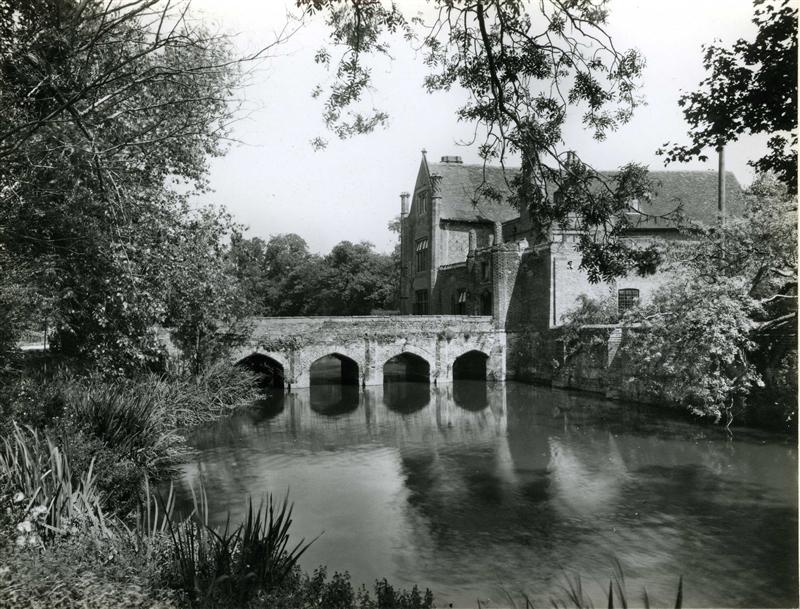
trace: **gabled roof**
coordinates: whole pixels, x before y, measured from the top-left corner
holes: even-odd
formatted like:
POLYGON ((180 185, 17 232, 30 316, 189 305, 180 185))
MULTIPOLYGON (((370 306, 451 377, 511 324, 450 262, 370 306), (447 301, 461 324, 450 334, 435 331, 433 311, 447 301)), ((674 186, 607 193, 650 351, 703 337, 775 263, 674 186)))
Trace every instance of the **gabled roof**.
MULTIPOLYGON (((473 222, 505 222, 519 216, 519 211, 505 201, 511 193, 507 185, 503 168, 497 166, 471 165, 456 163, 427 163, 429 174, 437 174, 441 175, 440 191, 441 197, 440 216, 442 220, 473 222), (498 203, 480 192, 487 187, 502 194, 503 202, 498 203)), ((509 179, 519 170, 515 169, 507 169, 509 179)))
MULTIPOLYGON (((445 220, 473 222, 505 222, 519 218, 520 212, 505 201, 511 193, 507 183, 519 169, 477 164, 473 165, 457 163, 427 163, 423 160, 429 174, 442 175, 440 188, 441 196, 440 219, 445 220), (498 203, 480 192, 487 187, 498 192, 503 196, 503 201, 498 203)), ((717 221, 717 171, 650 171, 649 176, 657 184, 650 203, 642 202, 640 208, 643 213, 661 217, 674 211, 680 204, 685 219, 710 225, 717 221)), ((740 186, 733 172, 726 172, 726 212, 731 215, 741 215, 744 210, 740 186)), ((665 220, 643 216, 639 222, 634 222, 637 229, 661 229, 674 227, 674 223, 665 220)), ((605 178, 612 178, 617 172, 601 172, 605 178)))

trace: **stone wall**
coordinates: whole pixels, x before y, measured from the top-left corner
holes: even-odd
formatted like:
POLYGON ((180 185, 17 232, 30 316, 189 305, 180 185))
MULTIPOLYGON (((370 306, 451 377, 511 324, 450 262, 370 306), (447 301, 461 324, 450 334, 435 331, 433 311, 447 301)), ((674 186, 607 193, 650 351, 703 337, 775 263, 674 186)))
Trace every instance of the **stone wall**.
POLYGON ((502 380, 506 379, 505 332, 495 330, 491 317, 439 316, 383 316, 379 317, 337 317, 255 318, 251 320, 250 340, 231 355, 235 362, 257 353, 267 356, 282 366, 287 383, 301 388, 310 385, 310 368, 312 363, 322 357, 334 354, 348 358, 358 365, 358 383, 366 385, 379 385, 383 383, 383 366, 390 359, 404 353, 411 353, 424 359, 430 366, 431 383, 450 383, 453 378, 453 365, 456 359, 470 351, 477 351, 487 356, 487 380, 502 380))

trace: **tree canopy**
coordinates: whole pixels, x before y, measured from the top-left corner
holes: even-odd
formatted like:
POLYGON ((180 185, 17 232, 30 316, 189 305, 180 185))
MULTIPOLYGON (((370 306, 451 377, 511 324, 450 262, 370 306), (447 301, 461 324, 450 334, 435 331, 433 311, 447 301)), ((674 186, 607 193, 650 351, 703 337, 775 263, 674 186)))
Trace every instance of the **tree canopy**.
POLYGON ((683 228, 685 239, 664 245, 664 266, 669 278, 650 300, 620 315, 614 302, 598 303, 585 298, 567 318, 567 340, 569 349, 580 349, 577 326, 589 323, 621 323, 635 330, 629 331, 623 349, 627 357, 626 375, 642 394, 689 408, 697 414, 731 422, 734 415, 746 412, 755 400, 766 404, 772 418, 793 421, 797 403, 796 331, 797 327, 797 202, 780 181, 770 174, 760 176, 745 192, 746 213, 715 227, 694 225, 683 228))
POLYGON ((266 242, 258 238, 246 239, 239 237, 233 240, 232 253, 236 274, 242 282, 249 303, 248 308, 251 314, 271 316, 318 315, 368 315, 375 309, 394 309, 397 293, 397 264, 393 256, 376 253, 369 242, 354 244, 348 241, 339 242, 326 257, 311 254, 305 241, 296 234, 278 234, 266 242))
MULTIPOLYGON (((423 83, 428 92, 446 91, 457 85, 469 93, 469 101, 455 112, 457 119, 474 123, 482 158, 503 165, 518 155, 522 170, 507 173, 512 205, 526 206, 543 239, 549 238, 552 226, 570 226, 581 231, 582 266, 593 280, 617 276, 636 266, 643 271, 652 270, 652 251, 622 238, 630 223, 626 215, 634 199, 645 202, 653 187, 644 169, 633 164, 623 167, 614 179, 601 174, 586 165, 562 140, 568 113, 577 112, 598 141, 631 119, 634 109, 643 102, 638 93, 644 60, 638 51, 617 49, 606 30, 609 13, 607 0, 545 1, 533 5, 517 0, 479 0, 469 3, 434 0, 435 17, 428 23, 419 15, 407 16, 396 3, 364 2, 357 0, 301 0, 297 2, 306 15, 324 14, 331 33, 330 42, 318 51, 315 61, 335 71, 329 88, 318 87, 313 94, 326 97, 323 117, 328 128, 341 138, 369 132, 387 123, 388 115, 380 109, 363 110, 363 99, 372 86, 369 55, 389 55, 391 35, 401 35, 419 50, 430 72, 423 83)), ((483 185, 474 196, 500 200, 502 194, 483 185)), ((313 144, 324 147, 326 141, 318 139, 313 144)))
POLYGON ((761 172, 773 172, 787 187, 792 194, 797 194, 797 170, 798 12, 796 3, 789 0, 755 0, 755 14, 753 21, 759 29, 754 41, 740 39, 730 49, 712 44, 704 47, 703 65, 710 75, 700 83, 699 91, 684 94, 678 101, 690 126, 691 145, 674 145, 658 152, 665 155, 667 162, 684 162, 694 158, 706 159, 704 151, 738 139, 741 135, 763 133, 771 135, 768 145, 771 152, 748 163, 761 172))
MULTIPOLYGON (((183 273, 198 264, 217 265, 220 241, 236 227, 228 217, 213 210, 192 209, 190 196, 205 190, 209 158, 223 154, 231 122, 237 115, 236 91, 242 81, 241 59, 235 56, 227 38, 192 20, 186 3, 150 0, 110 3, 99 0, 41 0, 34 2, 0 1, 0 274, 0 299, 7 300, 17 287, 32 295, 42 315, 50 316, 56 332, 55 347, 95 359, 114 360, 121 368, 143 364, 158 356, 151 327, 165 321, 175 294, 187 298, 183 273), (25 275, 10 273, 15 268, 26 268, 25 275)), ((212 310, 213 299, 206 300, 207 316, 223 315, 228 306, 212 310)), ((219 273, 209 267, 198 273, 209 278, 219 273)))

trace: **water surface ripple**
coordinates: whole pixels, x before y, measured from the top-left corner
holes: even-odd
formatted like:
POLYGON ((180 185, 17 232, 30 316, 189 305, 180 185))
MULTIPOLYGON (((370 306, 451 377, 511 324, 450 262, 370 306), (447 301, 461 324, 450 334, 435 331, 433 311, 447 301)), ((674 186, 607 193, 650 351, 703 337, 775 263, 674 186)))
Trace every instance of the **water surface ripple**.
POLYGON ((680 574, 684 577, 686 607, 749 607, 798 606, 797 447, 791 439, 741 428, 730 441, 722 429, 689 421, 651 408, 607 402, 596 397, 520 384, 463 381, 440 389, 416 383, 395 383, 373 388, 324 386, 272 396, 256 408, 198 431, 188 439, 197 456, 183 467, 176 488, 184 509, 201 476, 207 488, 213 524, 223 525, 230 509, 233 522, 243 519, 245 497, 289 493, 295 505, 292 539, 319 537, 301 560, 306 571, 325 563, 330 570, 349 571, 355 586, 385 577, 396 587, 431 587, 438 606, 508 606, 507 593, 519 600, 525 592, 537 606, 549 606, 550 596, 564 592, 565 574, 579 573, 595 604, 603 607, 614 556, 622 563, 631 604, 640 605, 643 586, 655 606, 673 606, 680 574))

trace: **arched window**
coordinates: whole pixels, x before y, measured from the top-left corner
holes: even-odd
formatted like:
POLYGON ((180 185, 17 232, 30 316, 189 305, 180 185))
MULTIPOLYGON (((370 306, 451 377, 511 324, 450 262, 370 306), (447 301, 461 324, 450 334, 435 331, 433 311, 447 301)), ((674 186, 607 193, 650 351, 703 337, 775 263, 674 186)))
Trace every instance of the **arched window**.
POLYGON ((623 312, 633 307, 639 299, 639 290, 637 289, 627 288, 618 290, 618 308, 619 312, 623 312))

